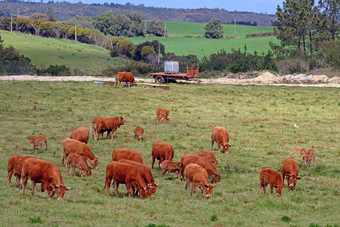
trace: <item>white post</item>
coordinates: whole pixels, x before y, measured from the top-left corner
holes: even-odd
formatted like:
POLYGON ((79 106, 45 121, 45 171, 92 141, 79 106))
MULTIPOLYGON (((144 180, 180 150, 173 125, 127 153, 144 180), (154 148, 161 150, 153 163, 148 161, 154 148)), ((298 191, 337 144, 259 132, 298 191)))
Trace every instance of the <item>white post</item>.
POLYGON ((75 23, 75 42, 77 42, 77 28, 75 23))

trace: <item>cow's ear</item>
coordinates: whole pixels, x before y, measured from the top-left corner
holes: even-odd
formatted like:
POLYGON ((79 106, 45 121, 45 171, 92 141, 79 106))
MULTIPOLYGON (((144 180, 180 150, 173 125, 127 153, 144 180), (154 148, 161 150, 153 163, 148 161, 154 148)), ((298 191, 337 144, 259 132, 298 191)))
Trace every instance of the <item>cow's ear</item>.
POLYGON ((72 190, 72 188, 66 187, 66 190, 72 190))
POLYGON ((285 174, 290 177, 291 177, 291 174, 285 174))
POLYGON ((302 179, 300 178, 302 177, 297 177, 298 180, 302 179))
POLYGON ((56 188, 59 188, 61 186, 59 185, 52 185, 56 188))

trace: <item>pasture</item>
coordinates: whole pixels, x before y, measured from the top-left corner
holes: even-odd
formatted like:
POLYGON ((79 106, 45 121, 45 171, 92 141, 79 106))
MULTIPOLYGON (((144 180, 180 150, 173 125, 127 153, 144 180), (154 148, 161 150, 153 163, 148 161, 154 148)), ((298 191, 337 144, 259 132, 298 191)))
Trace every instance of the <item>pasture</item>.
POLYGON ((36 223, 52 226, 146 226, 150 224, 172 226, 327 226, 339 226, 340 172, 339 168, 340 158, 340 90, 336 88, 314 88, 267 86, 240 86, 204 84, 199 86, 192 84, 170 84, 171 89, 167 91, 148 87, 116 88, 106 85, 99 85, 88 82, 27 82, 1 81, 0 125, 2 129, 0 152, 1 161, 0 184, 1 208, 0 217, 4 226, 24 226, 36 223), (118 147, 124 147, 141 152, 146 165, 151 166, 151 149, 154 142, 160 140, 173 145, 175 152, 174 161, 179 161, 183 153, 196 153, 200 149, 210 150, 210 140, 211 130, 217 124, 225 127, 229 130, 231 147, 228 154, 218 154, 216 145, 213 147, 219 163, 217 170, 221 172, 222 177, 208 200, 197 191, 192 198, 187 195, 184 181, 174 179, 174 175, 166 174, 162 180, 158 168, 151 170, 158 185, 155 197, 144 200, 139 198, 128 199, 124 185, 119 186, 120 198, 116 198, 111 187, 109 199, 103 191, 106 165, 111 161, 112 151, 118 147), (93 152, 99 159, 99 169, 93 169, 91 177, 82 177, 66 176, 66 168, 61 165, 62 154, 61 141, 70 135, 75 128, 83 126, 90 128, 92 119, 96 117, 117 117, 121 115, 126 119, 125 125, 118 129, 113 140, 103 139, 96 141, 90 139, 89 144, 93 152), (7 160, 14 153, 34 156, 58 164, 66 186, 74 189, 67 191, 62 201, 57 201, 55 196, 50 200, 46 200, 46 193, 38 192, 32 197, 29 188, 23 196, 16 187, 14 177, 10 188, 7 187, 7 160), (260 196, 259 174, 262 167, 269 167, 279 171, 284 159, 291 156, 297 159, 300 169, 301 178, 293 192, 284 187, 281 198, 269 193, 260 196), (288 155, 292 150, 304 148, 309 149, 313 144, 315 147, 317 166, 303 166, 301 155, 288 155), (28 138, 40 134, 46 134, 50 147, 41 151, 33 151, 33 145, 28 143, 28 138), (171 110, 169 122, 156 123, 155 112, 157 107, 171 110), (135 141, 133 131, 137 125, 144 127, 145 131, 142 141, 135 141), (300 127, 294 127, 294 123, 300 127))

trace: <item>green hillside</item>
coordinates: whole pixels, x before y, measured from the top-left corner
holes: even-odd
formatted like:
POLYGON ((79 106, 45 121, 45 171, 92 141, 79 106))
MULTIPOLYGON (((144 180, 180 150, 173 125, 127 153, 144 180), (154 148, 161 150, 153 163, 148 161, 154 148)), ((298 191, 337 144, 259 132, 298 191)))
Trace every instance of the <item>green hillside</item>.
POLYGON ((63 39, 58 39, 46 38, 19 33, 13 33, 1 30, 0 31, 0 35, 4 40, 4 45, 12 45, 24 55, 32 60, 32 63, 38 67, 47 67, 50 65, 64 65, 69 68, 73 73, 75 69, 79 72, 85 72, 89 75, 96 75, 109 66, 111 66, 122 63, 120 61, 110 57, 109 51, 101 47, 94 45, 90 45, 63 39))

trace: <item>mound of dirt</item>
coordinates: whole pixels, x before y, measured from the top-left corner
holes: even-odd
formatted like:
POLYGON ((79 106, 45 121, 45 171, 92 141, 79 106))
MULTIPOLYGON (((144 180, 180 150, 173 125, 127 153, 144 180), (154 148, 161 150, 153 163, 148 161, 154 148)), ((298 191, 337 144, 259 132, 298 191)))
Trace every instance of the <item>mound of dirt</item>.
POLYGON ((328 80, 329 83, 335 83, 340 84, 340 77, 338 76, 334 76, 336 77, 333 77, 329 79, 328 80))
POLYGON ((329 78, 325 75, 313 75, 311 79, 312 82, 316 83, 320 82, 323 83, 327 83, 329 78))
POLYGON ((275 76, 275 75, 269 72, 261 72, 259 76, 253 79, 251 79, 252 82, 262 84, 269 84, 282 82, 282 80, 283 78, 275 76))

